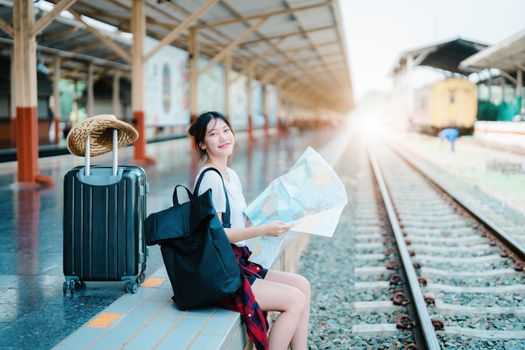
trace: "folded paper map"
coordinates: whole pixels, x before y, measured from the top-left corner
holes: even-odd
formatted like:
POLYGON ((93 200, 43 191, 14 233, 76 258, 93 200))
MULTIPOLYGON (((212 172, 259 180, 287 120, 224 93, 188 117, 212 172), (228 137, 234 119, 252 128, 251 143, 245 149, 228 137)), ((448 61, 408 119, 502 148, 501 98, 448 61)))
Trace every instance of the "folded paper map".
POLYGON ((269 185, 248 207, 244 212, 254 226, 274 221, 281 221, 294 224, 293 231, 332 237, 339 220, 342 211, 348 200, 343 183, 329 164, 313 149, 309 147, 294 165, 289 172, 272 181, 269 185))

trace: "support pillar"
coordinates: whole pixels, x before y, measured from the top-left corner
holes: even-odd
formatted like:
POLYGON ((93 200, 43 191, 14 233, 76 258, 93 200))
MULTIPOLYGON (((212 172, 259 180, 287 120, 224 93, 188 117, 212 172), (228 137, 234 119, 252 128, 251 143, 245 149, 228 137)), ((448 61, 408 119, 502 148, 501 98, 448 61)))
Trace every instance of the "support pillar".
POLYGON ((264 133, 265 137, 269 137, 269 123, 268 110, 267 101, 268 103, 267 94, 267 89, 268 85, 264 85, 263 88, 263 98, 262 105, 263 109, 264 125, 263 130, 264 128, 264 133))
POLYGON ((500 77, 501 81, 500 79, 501 98, 501 103, 505 102, 505 80, 502 74, 500 77))
POLYGON ((10 143, 12 146, 16 146, 16 120, 17 122, 16 115, 16 83, 15 85, 16 77, 14 47, 12 47, 11 50, 10 73, 10 119, 10 143))
POLYGON ((190 31, 189 41, 190 79, 190 123, 192 123, 197 119, 199 110, 198 105, 198 70, 199 50, 198 31, 192 28, 190 31))
POLYGON ((143 0, 133 0, 132 9, 132 17, 131 26, 133 38, 132 47, 132 103, 133 119, 134 125, 140 135, 134 146, 134 159, 139 162, 154 163, 154 159, 146 156, 146 135, 144 105, 144 61, 143 57, 144 51, 144 41, 146 24, 143 0))
POLYGON ((229 53, 228 55, 226 55, 224 60, 225 70, 225 115, 229 118, 231 118, 231 103, 230 99, 231 95, 230 86, 232 67, 232 57, 229 53))
POLYGON ((407 117, 410 121, 414 116, 414 93, 412 83, 412 78, 414 66, 414 60, 413 56, 408 56, 406 62, 406 81, 405 79, 407 98, 407 117))
POLYGON ((38 127, 37 104, 36 53, 36 39, 31 33, 34 22, 33 4, 32 0, 13 1, 14 60, 15 72, 16 129, 18 173, 17 177, 19 182, 31 184, 40 183, 51 187, 54 183, 51 177, 38 174, 38 127))
POLYGON ((75 123, 79 121, 78 112, 78 101, 79 97, 78 88, 78 82, 75 78, 73 81, 74 88, 73 91, 73 97, 72 116, 71 120, 75 123))
POLYGON ((277 130, 279 134, 285 134, 286 132, 284 117, 284 113, 283 111, 284 105, 281 94, 281 89, 277 90, 277 130))
POLYGON ((488 81, 488 99, 491 104, 493 103, 492 98, 492 74, 489 68, 488 73, 489 74, 488 81))
POLYGON ((253 91, 252 86, 254 75, 254 68, 250 67, 249 71, 248 69, 247 80, 246 88, 247 90, 247 106, 248 126, 247 125, 248 132, 248 137, 250 141, 255 141, 256 139, 253 134, 253 91))
POLYGON ((87 85, 87 98, 86 111, 87 117, 90 117, 94 115, 94 94, 93 90, 94 80, 94 65, 90 62, 88 66, 87 85))
POLYGON ((55 64, 53 84, 53 96, 54 106, 53 110, 54 114, 54 121, 53 119, 54 127, 54 135, 55 133, 54 143, 56 146, 59 142, 60 138, 59 132, 60 112, 61 112, 60 105, 60 94, 59 85, 61 74, 61 58, 57 56, 55 60, 55 64))
POLYGON ((522 120, 525 120, 525 90, 523 86, 523 70, 519 69, 517 71, 517 81, 516 96, 521 96, 521 105, 519 114, 520 114, 522 120))
POLYGON ((117 118, 121 119, 121 115, 120 90, 120 83, 121 71, 119 70, 115 70, 114 72, 113 79, 112 100, 112 112, 117 118))

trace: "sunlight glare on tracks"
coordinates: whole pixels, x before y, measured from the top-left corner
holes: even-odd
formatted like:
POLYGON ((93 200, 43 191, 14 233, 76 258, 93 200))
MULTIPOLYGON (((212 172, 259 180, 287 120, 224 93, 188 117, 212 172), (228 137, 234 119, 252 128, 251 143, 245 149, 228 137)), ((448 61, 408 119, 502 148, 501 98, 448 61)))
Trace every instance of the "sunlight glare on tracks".
POLYGON ((371 113, 363 113, 358 115, 356 127, 359 133, 363 135, 366 141, 371 141, 380 140, 384 138, 387 131, 384 125, 378 117, 371 113))

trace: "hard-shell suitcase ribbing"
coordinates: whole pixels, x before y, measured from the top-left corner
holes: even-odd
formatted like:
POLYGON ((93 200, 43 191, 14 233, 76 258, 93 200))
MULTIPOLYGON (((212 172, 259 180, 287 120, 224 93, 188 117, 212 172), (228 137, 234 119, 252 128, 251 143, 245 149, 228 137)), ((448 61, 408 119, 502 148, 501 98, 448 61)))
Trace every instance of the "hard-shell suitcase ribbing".
POLYGON ((126 281, 126 291, 134 293, 144 278, 144 271, 146 267, 146 248, 144 234, 144 221, 146 217, 146 195, 148 186, 144 170, 136 166, 126 166, 116 167, 116 159, 113 167, 89 167, 89 160, 85 167, 77 167, 69 171, 64 177, 64 211, 63 226, 64 230, 63 269, 66 280, 64 284, 64 293, 73 292, 75 283, 86 281, 126 281))

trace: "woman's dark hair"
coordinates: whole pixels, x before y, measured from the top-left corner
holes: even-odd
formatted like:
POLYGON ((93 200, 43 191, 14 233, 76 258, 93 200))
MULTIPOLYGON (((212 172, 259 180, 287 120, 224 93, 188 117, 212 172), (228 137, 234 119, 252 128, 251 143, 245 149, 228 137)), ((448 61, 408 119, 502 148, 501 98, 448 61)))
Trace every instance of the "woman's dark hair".
POLYGON ((218 112, 213 111, 209 111, 201 114, 190 126, 188 130, 188 134, 193 137, 195 146, 199 153, 201 159, 205 157, 207 153, 200 146, 201 143, 204 142, 205 136, 206 136, 207 126, 212 119, 220 119, 225 122, 230 129, 233 134, 234 131, 228 118, 222 114, 218 112))

